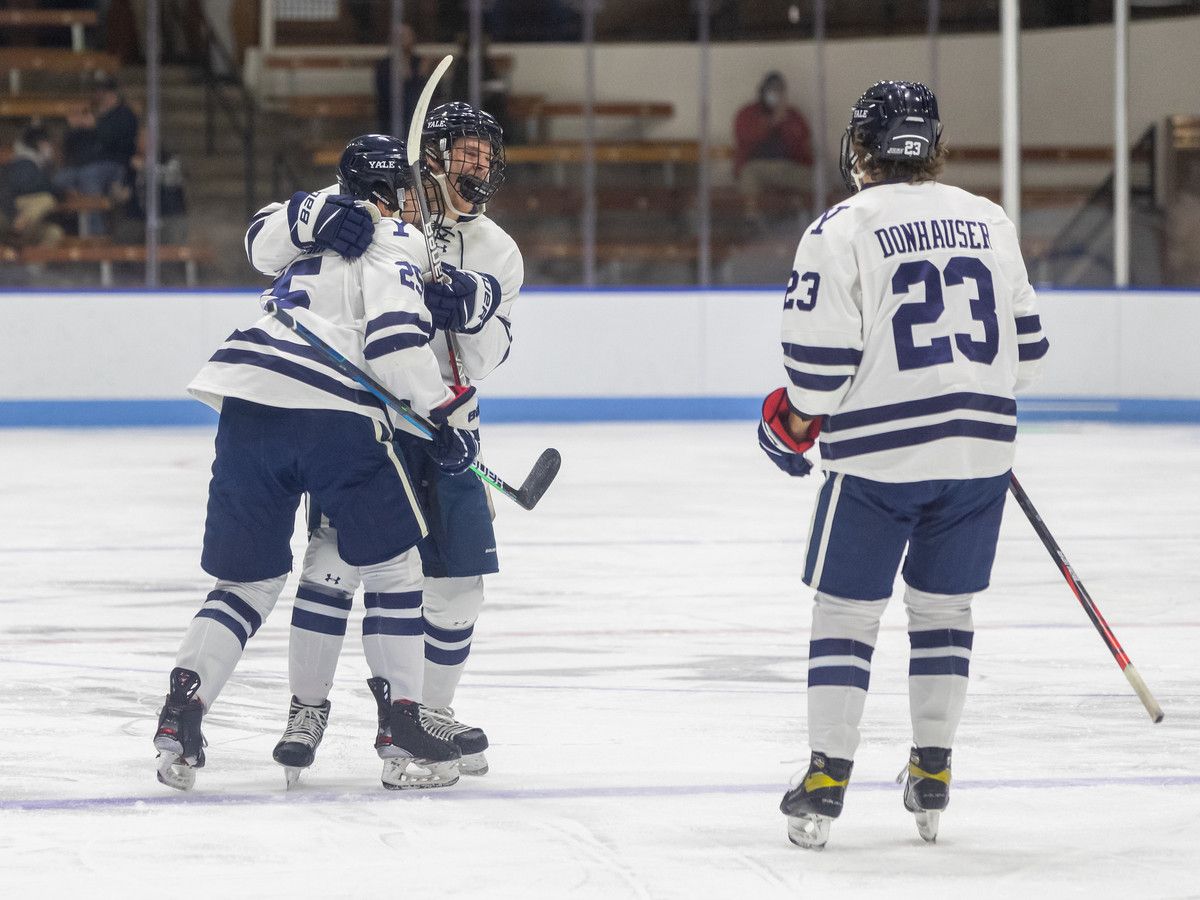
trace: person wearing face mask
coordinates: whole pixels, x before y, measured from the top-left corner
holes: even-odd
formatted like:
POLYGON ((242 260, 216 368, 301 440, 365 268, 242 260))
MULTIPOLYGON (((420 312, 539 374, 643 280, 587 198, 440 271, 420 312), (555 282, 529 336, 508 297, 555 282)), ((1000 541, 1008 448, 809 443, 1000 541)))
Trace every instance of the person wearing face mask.
POLYGON ((770 72, 760 83, 757 100, 741 108, 736 115, 734 125, 735 142, 734 173, 743 202, 743 211, 748 224, 759 230, 766 228, 766 221, 762 213, 760 199, 768 189, 798 195, 807 195, 811 188, 812 153, 809 125, 798 110, 787 103, 787 84, 780 72, 770 72))
POLYGON ((63 238, 63 229, 47 219, 57 203, 51 185, 50 173, 54 158, 54 150, 48 134, 41 126, 31 125, 25 129, 14 143, 12 160, 0 169, 0 234, 4 241, 20 245, 55 245, 63 238))

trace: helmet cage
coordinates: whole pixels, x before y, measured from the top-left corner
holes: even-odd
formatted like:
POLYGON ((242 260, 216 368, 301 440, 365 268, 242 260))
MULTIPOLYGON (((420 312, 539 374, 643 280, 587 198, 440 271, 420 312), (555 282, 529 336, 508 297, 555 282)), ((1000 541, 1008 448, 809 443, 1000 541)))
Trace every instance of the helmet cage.
MULTIPOLYGON (((438 164, 448 184, 472 207, 471 213, 481 212, 505 179, 505 155, 502 129, 494 117, 465 103, 446 103, 432 111, 426 121, 424 133, 424 148, 427 161, 438 164), (465 138, 478 138, 487 148, 480 151, 484 157, 479 163, 469 162, 455 151, 457 142, 465 138), (478 172, 486 168, 486 174, 481 177, 478 172)), ((444 215, 449 198, 443 198, 440 191, 433 191, 429 205, 440 216, 444 215)), ((433 176, 441 181, 440 174, 433 176)))

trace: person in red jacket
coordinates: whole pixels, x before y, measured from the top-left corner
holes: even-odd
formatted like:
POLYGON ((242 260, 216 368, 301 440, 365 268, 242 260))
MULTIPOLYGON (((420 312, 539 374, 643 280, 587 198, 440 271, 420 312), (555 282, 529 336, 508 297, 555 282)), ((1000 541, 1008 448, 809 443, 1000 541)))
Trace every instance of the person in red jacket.
POLYGON ((750 222, 761 227, 766 224, 760 211, 759 198, 766 189, 782 190, 789 193, 807 195, 811 188, 812 157, 809 125, 799 111, 787 103, 787 85, 779 72, 770 72, 763 79, 758 90, 758 99, 739 110, 734 121, 735 144, 734 173, 743 199, 746 218, 750 222))

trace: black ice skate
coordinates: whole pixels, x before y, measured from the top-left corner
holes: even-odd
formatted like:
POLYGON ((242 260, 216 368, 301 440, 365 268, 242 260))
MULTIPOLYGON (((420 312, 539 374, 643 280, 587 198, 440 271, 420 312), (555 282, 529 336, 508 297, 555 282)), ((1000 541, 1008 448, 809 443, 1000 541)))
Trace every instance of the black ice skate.
POLYGON ((202 702, 194 696, 200 685, 200 677, 193 671, 177 667, 169 675, 169 693, 160 714, 153 742, 157 752, 157 778, 160 783, 178 790, 188 790, 194 785, 196 769, 203 767, 205 763, 204 747, 205 743, 201 730, 201 722, 204 712, 202 702))
POLYGON ((326 728, 331 705, 329 700, 318 706, 304 705, 294 695, 290 702, 288 723, 282 736, 273 751, 273 759, 285 768, 286 787, 290 789, 296 784, 303 769, 312 765, 326 728))
POLYGON ((391 700, 389 683, 384 678, 374 677, 367 682, 376 700, 379 724, 375 747, 384 764, 381 780, 385 788, 395 790, 445 787, 455 784, 459 777, 458 765, 462 755, 455 743, 433 736, 421 725, 420 704, 406 699, 391 700))
POLYGON ((779 808, 788 818, 788 836, 792 843, 807 849, 822 850, 827 843, 831 821, 840 815, 853 763, 849 760, 827 757, 824 753, 813 752, 809 766, 802 780, 785 794, 779 808))
POLYGON ((914 747, 911 751, 909 764, 898 780, 904 780, 904 805, 907 810, 914 813, 919 834, 927 843, 936 841, 941 811, 948 806, 951 772, 950 763, 951 749, 934 747, 918 748, 914 747))
POLYGON ((452 707, 432 707, 423 705, 420 710, 421 725, 427 732, 440 739, 450 741, 456 745, 462 754, 458 771, 465 775, 481 776, 488 772, 489 767, 484 751, 490 746, 485 732, 480 728, 465 724, 456 720, 452 707))

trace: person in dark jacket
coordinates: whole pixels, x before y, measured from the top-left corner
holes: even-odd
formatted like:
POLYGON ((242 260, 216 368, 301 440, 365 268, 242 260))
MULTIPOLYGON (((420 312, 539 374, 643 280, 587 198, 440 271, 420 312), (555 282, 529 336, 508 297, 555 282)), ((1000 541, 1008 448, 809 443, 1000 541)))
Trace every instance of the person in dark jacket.
POLYGON ((41 126, 33 125, 25 129, 13 145, 13 159, 0 169, 0 230, 5 242, 21 245, 54 245, 64 236, 61 227, 47 220, 56 203, 51 184, 50 171, 54 157, 54 149, 48 134, 41 126))
MULTIPOLYGON (((101 73, 96 79, 92 109, 68 118, 70 129, 64 137, 64 152, 66 164, 55 180, 55 187, 63 192, 73 191, 86 196, 110 196, 116 186, 128 184, 130 180, 131 160, 137 151, 138 133, 138 118, 121 95, 116 80, 101 73)), ((95 235, 104 229, 101 213, 88 213, 84 221, 87 231, 95 235)))

